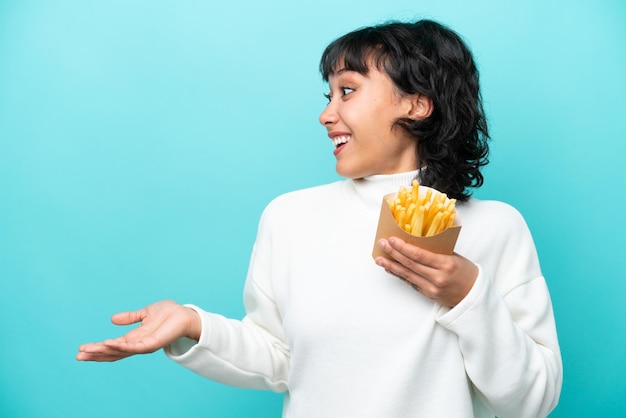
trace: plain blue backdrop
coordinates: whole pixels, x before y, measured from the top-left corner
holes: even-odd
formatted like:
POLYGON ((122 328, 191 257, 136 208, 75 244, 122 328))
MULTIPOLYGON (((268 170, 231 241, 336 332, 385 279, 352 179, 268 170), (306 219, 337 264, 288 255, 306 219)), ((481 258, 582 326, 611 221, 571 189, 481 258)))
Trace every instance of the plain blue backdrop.
POLYGON ((506 2, 497 0, 385 1, 343 0, 289 1, 9 0, 0 0, 0 417, 280 417, 282 395, 226 387, 198 377, 156 353, 111 364, 80 363, 73 360, 79 344, 119 335, 123 331, 110 324, 109 315, 167 297, 235 317, 242 316, 241 292, 258 219, 264 206, 279 193, 336 180, 331 145, 317 119, 325 104, 323 84, 316 68, 321 52, 332 39, 358 27, 391 19, 436 18, 462 33, 472 47, 481 68, 483 92, 493 136, 492 164, 486 169, 486 185, 475 196, 509 202, 523 212, 533 232, 554 304, 565 370, 562 398, 552 417, 626 416, 626 397, 624 233, 626 129, 626 8, 620 0, 541 0, 506 2))

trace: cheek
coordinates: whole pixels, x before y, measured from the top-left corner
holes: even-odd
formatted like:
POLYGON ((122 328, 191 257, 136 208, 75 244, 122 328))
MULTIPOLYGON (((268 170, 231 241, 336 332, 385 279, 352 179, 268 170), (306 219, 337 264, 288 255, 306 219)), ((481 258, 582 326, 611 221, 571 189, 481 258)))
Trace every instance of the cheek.
POLYGON ((359 117, 361 113, 358 108, 352 107, 347 107, 343 109, 342 108, 340 112, 339 113, 341 120, 348 124, 351 124, 358 125, 359 117))

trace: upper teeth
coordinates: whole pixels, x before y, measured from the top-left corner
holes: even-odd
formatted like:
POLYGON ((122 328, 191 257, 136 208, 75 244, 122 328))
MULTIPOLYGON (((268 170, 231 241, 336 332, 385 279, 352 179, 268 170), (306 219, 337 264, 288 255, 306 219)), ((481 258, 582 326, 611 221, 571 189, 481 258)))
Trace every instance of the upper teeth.
POLYGON ((339 146, 339 145, 347 143, 350 139, 350 136, 348 135, 340 135, 342 136, 337 136, 332 138, 332 142, 335 147, 339 146))

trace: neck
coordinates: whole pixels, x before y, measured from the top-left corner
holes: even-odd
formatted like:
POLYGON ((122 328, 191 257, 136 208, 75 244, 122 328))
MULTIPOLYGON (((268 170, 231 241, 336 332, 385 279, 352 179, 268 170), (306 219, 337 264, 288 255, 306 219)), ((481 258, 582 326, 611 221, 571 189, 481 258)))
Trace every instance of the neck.
POLYGON ((390 193, 397 192, 400 186, 409 187, 414 179, 418 176, 420 170, 394 174, 374 175, 359 179, 351 180, 356 192, 365 203, 379 206, 383 196, 390 193))

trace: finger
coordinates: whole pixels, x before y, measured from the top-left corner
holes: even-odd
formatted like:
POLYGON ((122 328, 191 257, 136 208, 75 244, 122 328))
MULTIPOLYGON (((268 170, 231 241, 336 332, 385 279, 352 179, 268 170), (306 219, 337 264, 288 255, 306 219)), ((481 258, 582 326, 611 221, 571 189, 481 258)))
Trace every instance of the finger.
POLYGON ((441 255, 432 252, 406 242, 399 238, 395 237, 392 237, 387 240, 391 248, 404 257, 420 264, 421 265, 433 268, 437 268, 441 261, 440 259, 441 255))
POLYGON ((422 291, 420 287, 418 285, 407 280, 405 280, 405 284, 406 283, 412 287, 416 291, 421 293, 422 291))
POLYGON ((106 346, 102 341, 98 343, 90 343, 84 344, 79 347, 79 352, 76 357, 77 360, 90 361, 112 361, 109 359, 123 359, 133 354, 125 352, 106 346))
POLYGON ((79 346, 79 352, 92 353, 96 353, 104 349, 103 343, 101 342, 93 342, 89 343, 83 344, 79 346))
POLYGON ((81 361, 107 362, 112 362, 120 360, 126 358, 130 356, 129 354, 123 353, 115 355, 111 354, 99 354, 79 352, 76 356, 76 360, 81 361))
POLYGON ((93 355, 111 354, 118 351, 113 348, 106 345, 105 342, 100 342, 96 343, 90 343, 84 344, 79 347, 79 352, 82 353, 93 355))
POLYGON ((112 322, 117 325, 127 325, 135 323, 140 322, 145 318, 146 314, 145 310, 143 309, 137 311, 123 312, 115 314, 110 318, 112 322))
MULTIPOLYGON (((433 264, 431 255, 437 255, 407 243, 397 238, 393 237, 387 240, 380 240, 379 245, 383 251, 389 255, 393 259, 411 271, 421 276, 428 277, 433 274, 434 268, 430 265, 433 264)), ((399 272, 399 271, 391 269, 394 271, 399 272)))
POLYGON ((375 261, 380 266, 384 268, 386 272, 394 276, 412 286, 416 290, 420 291, 428 285, 428 281, 423 277, 399 263, 383 257, 377 257, 375 261))
MULTIPOLYGON (((406 275, 403 273, 399 273, 386 269, 385 270, 386 272, 396 277, 411 287, 415 290, 419 292, 421 292, 421 287, 417 284, 404 277, 406 275)), ((408 276, 416 276, 413 274, 407 273, 408 276)), ((421 280, 414 278, 412 279, 421 282, 421 280)))
POLYGON ((142 354, 151 353, 158 350, 163 346, 157 340, 157 339, 151 336, 145 336, 136 339, 128 338, 129 335, 115 339, 106 340, 102 343, 107 348, 121 352, 133 354, 142 354))

